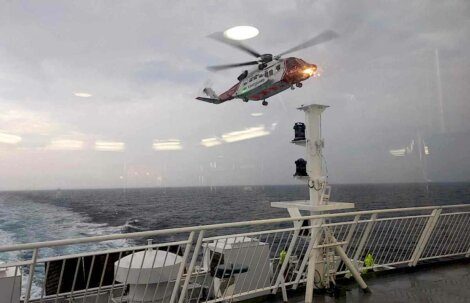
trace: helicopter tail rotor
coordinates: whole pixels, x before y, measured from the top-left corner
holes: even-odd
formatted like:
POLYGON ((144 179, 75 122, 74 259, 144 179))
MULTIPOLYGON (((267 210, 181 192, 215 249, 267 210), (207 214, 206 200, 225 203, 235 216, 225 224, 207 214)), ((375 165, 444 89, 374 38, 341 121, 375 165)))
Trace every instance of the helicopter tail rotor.
POLYGON ((196 97, 196 99, 202 101, 214 104, 220 104, 224 102, 225 102, 225 100, 221 100, 214 90, 208 86, 207 86, 203 89, 203 93, 208 97, 196 97))
POLYGON ((213 89, 209 87, 205 87, 203 90, 203 93, 209 97, 214 99, 218 99, 218 96, 213 89))

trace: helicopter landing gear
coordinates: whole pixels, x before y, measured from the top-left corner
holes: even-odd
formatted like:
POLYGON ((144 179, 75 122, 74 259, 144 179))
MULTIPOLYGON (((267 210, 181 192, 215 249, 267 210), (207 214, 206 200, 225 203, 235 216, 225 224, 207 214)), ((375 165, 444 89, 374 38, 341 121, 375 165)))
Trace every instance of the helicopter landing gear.
POLYGON ((263 100, 262 103, 263 106, 267 106, 268 104, 269 103, 265 100, 263 100))
POLYGON ((248 102, 249 101, 248 98, 243 98, 242 101, 244 102, 248 102))
POLYGON ((295 88, 293 85, 289 88, 292 90, 296 89, 295 88))
POLYGON ((304 85, 303 84, 299 82, 300 83, 296 83, 296 87, 300 88, 304 85))

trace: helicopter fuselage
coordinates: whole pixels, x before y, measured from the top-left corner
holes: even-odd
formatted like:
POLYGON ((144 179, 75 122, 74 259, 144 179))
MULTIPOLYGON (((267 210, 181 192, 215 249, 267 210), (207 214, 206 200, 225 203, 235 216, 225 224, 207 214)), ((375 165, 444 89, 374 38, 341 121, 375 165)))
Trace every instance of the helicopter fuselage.
POLYGON ((263 54, 243 44, 239 41, 233 41, 224 36, 223 32, 219 32, 209 35, 209 37, 245 52, 258 59, 257 60, 230 64, 208 66, 208 70, 215 71, 252 65, 256 65, 257 68, 245 71, 236 78, 240 81, 219 96, 211 88, 207 87, 203 90, 207 97, 197 97, 198 100, 215 104, 219 104, 229 100, 239 98, 246 102, 250 100, 258 101, 261 100, 263 105, 268 105, 266 99, 283 91, 288 88, 303 87, 301 82, 311 77, 315 77, 319 76, 316 65, 308 63, 301 59, 293 57, 285 58, 280 58, 284 55, 329 41, 337 37, 337 33, 331 30, 326 30, 321 33, 300 44, 293 47, 274 56, 268 53, 263 54))
POLYGON ((316 74, 317 66, 313 64, 310 64, 299 58, 290 57, 290 58, 275 60, 271 61, 264 69, 260 70, 257 68, 249 71, 243 79, 219 96, 220 101, 222 102, 237 98, 247 101, 251 100, 256 101, 264 100, 285 90, 295 85, 302 86, 298 84, 316 74))

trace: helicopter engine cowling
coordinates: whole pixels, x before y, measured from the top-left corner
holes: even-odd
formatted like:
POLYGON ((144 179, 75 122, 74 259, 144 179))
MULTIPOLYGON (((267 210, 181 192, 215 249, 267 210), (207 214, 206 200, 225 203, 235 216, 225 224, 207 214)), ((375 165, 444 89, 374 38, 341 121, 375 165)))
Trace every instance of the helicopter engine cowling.
POLYGON ((273 59, 273 55, 271 54, 264 54, 260 56, 260 61, 264 63, 267 63, 272 61, 273 59))
POLYGON ((247 77, 248 73, 248 71, 246 70, 236 78, 240 81, 241 81, 247 77))

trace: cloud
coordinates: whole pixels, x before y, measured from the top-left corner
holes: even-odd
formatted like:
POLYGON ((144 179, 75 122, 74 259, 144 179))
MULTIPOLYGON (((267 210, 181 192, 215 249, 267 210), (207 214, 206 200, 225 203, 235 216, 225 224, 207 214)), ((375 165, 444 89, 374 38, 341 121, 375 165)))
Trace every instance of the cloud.
POLYGON ((47 113, 42 113, 30 111, 18 108, 10 108, 6 106, 0 106, 0 127, 3 129, 16 134, 29 135, 33 134, 42 135, 50 134, 58 130, 59 128, 58 124, 54 122, 48 117, 47 113))
MULTIPOLYGON (((303 155, 303 150, 289 146, 293 123, 305 119, 295 108, 304 103, 327 103, 332 105, 324 114, 324 129, 331 180, 341 182, 402 181, 403 174, 389 160, 389 149, 406 145, 418 132, 427 137, 438 132, 439 110, 436 87, 436 48, 439 52, 445 119, 448 133, 469 131, 470 50, 470 3, 464 0, 450 1, 403 1, 395 2, 300 0, 284 1, 182 2, 173 1, 107 2, 86 1, 53 3, 25 2, 5 2, 0 11, 0 131, 23 138, 20 142, 9 149, 10 160, 23 164, 11 179, 7 168, 1 174, 8 182, 3 187, 20 187, 29 180, 37 180, 47 166, 69 186, 120 186, 122 171, 116 170, 126 162, 158 172, 167 185, 200 185, 201 167, 208 167, 203 179, 225 184, 248 183, 291 183, 292 160, 303 155), (209 77, 216 92, 221 93, 236 83, 240 68, 213 74, 205 70, 205 65, 253 60, 252 56, 207 38, 208 34, 241 24, 253 25, 260 29, 260 36, 245 42, 262 53, 278 53, 330 27, 341 34, 339 39, 291 54, 322 67, 322 76, 307 81, 302 89, 289 90, 271 99, 267 108, 257 103, 229 102, 216 106, 194 100, 209 77), (81 175, 71 171, 67 151, 59 152, 45 148, 57 140, 83 140, 83 148, 73 152, 81 175), (262 124, 269 135, 226 145, 222 135, 249 129, 262 124), (155 152, 152 148, 156 140, 178 138, 185 147, 175 153, 155 152), (95 151, 95 141, 123 143, 125 147, 119 154, 95 151), (217 178, 212 178, 208 164, 217 161, 217 178), (76 97, 76 91, 93 95, 88 98, 76 97), (98 173, 102 176, 97 180, 92 177, 98 173)), ((50 178, 39 186, 56 187, 57 178, 50 178)))

